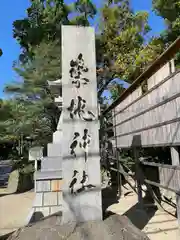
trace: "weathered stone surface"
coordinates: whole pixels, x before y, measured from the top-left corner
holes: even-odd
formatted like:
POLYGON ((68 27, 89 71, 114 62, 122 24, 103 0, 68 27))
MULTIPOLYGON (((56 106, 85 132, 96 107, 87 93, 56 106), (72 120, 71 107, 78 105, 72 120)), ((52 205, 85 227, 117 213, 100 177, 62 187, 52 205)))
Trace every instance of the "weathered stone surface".
POLYGON ((47 192, 45 193, 44 194, 44 199, 43 203, 44 201, 44 206, 54 206, 58 204, 58 200, 57 193, 55 192, 47 192))
POLYGON ((34 177, 34 179, 39 180, 45 180, 58 179, 62 179, 62 171, 61 170, 57 171, 47 171, 39 172, 41 171, 35 172, 34 177))
POLYGON ((48 156, 51 157, 59 157, 57 156, 61 157, 62 155, 62 146, 61 145, 63 144, 57 143, 48 143, 48 147, 47 145, 48 149, 47 148, 48 153, 48 156))
POLYGON ((43 204, 43 193, 36 193, 35 200, 34 201, 34 205, 33 203, 34 207, 39 207, 40 205, 40 208, 43 204))
POLYGON ((63 180, 52 180, 51 183, 51 191, 55 191, 55 192, 63 190, 62 189, 62 184, 63 180))
POLYGON ((93 28, 89 27, 62 26, 62 86, 63 110, 63 139, 62 143, 63 155, 62 167, 63 173, 63 196, 65 213, 63 213, 63 222, 66 223, 70 221, 77 221, 102 220, 101 191, 100 162, 99 149, 99 123, 98 118, 97 95, 96 67, 95 58, 95 33, 93 28), (75 108, 78 112, 76 114, 67 109, 71 106, 72 100, 76 105, 84 103, 83 111, 75 108), (70 71, 76 72, 71 65, 74 61, 80 65, 81 65, 79 77, 73 76, 74 74, 70 74, 70 71), (74 39, 74 44, 72 44, 72 39, 74 39), (92 115, 90 116, 89 111, 92 115))
POLYGON ((54 207, 50 207, 50 214, 54 214, 54 213, 62 211, 62 206, 52 206, 54 207))
POLYGON ((14 193, 12 192, 16 192, 18 191, 18 187, 20 179, 20 175, 18 170, 15 170, 9 173, 8 182, 8 187, 7 185, 8 191, 14 193))
POLYGON ((58 192, 58 205, 61 205, 63 201, 63 197, 62 192, 58 192))
POLYGON ((41 181, 36 181, 36 192, 49 192, 51 188, 50 187, 50 181, 49 180, 43 181, 39 180, 41 181))
POLYGON ((44 157, 41 162, 41 169, 42 173, 44 171, 53 171, 62 170, 62 158, 60 157, 55 156, 51 157, 44 157))
POLYGON ((62 143, 62 131, 57 131, 53 133, 53 143, 62 143))
POLYGON ((103 221, 90 221, 76 226, 76 223, 61 225, 61 217, 55 216, 50 217, 35 224, 30 227, 27 227, 18 231, 8 238, 8 240, 16 240, 14 239, 22 240, 26 239, 27 240, 45 240, 43 239, 49 240, 53 239, 54 240, 95 240, 99 239, 108 240, 150 240, 146 235, 133 225, 127 217, 118 215, 114 215, 103 221))
POLYGON ((50 213, 50 207, 36 207, 35 210, 35 214, 34 212, 35 216, 38 212, 39 214, 42 213, 43 217, 45 217, 49 215, 50 213))

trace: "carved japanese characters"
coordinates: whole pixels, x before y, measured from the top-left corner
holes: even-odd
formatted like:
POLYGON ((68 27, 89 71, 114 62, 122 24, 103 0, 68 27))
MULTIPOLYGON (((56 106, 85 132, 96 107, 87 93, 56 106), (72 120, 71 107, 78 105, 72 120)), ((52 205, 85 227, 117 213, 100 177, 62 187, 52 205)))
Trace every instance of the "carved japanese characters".
POLYGON ((88 110, 87 111, 86 104, 86 100, 81 97, 82 96, 77 96, 77 98, 76 99, 72 99, 70 103, 70 105, 67 109, 70 113, 70 117, 71 119, 78 118, 85 121, 91 121, 95 120, 95 116, 93 112, 88 110))
MULTIPOLYGON (((88 157, 88 148, 91 142, 91 137, 89 133, 88 134, 88 129, 84 129, 84 134, 82 135, 79 134, 81 133, 75 132, 74 135, 72 142, 70 146, 70 151, 71 155, 75 158, 78 157, 76 153, 77 148, 81 148, 84 153, 84 160, 85 166, 87 165, 88 157)), ((94 188, 95 186, 91 184, 88 184, 88 180, 89 180, 87 173, 83 169, 82 177, 81 179, 77 178, 77 174, 79 177, 79 172, 76 170, 74 170, 74 171, 70 185, 69 184, 70 193, 74 195, 83 191, 90 188, 94 188), (76 187, 76 191, 75 192, 74 187, 76 187), (81 188, 80 186, 81 184, 81 188), (77 187, 78 186, 80 187, 77 187)))
POLYGON ((72 180, 69 186, 71 194, 74 194, 75 193, 74 188, 75 188, 75 184, 76 184, 78 180, 78 176, 79 172, 76 170, 74 170, 72 178, 72 180))
POLYGON ((71 195, 77 195, 75 194, 80 193, 86 190, 86 189, 90 189, 95 187, 94 185, 90 184, 88 184, 88 180, 89 181, 87 173, 84 170, 80 181, 78 181, 79 176, 79 172, 76 170, 74 170, 74 171, 71 182, 69 186, 71 195))
POLYGON ((69 72, 72 83, 76 88, 80 88, 81 84, 85 85, 91 81, 83 75, 89 71, 89 69, 88 68, 84 66, 84 61, 82 53, 80 53, 75 61, 73 60, 70 61, 70 68, 69 72))
MULTIPOLYGON (((85 65, 82 53, 80 53, 77 58, 76 60, 71 60, 70 63, 70 68, 69 72, 71 81, 73 86, 74 87, 80 90, 82 85, 87 85, 90 81, 86 76, 89 70, 85 65)), ((70 119, 75 120, 73 119, 77 119, 90 122, 95 120, 96 118, 94 113, 88 109, 86 105, 87 101, 80 96, 79 92, 76 97, 71 99, 69 106, 67 110, 69 113, 70 119)), ((80 148, 81 151, 78 151, 79 154, 80 152, 84 153, 84 161, 85 167, 87 166, 88 156, 88 149, 91 142, 91 137, 88 131, 88 129, 84 129, 84 133, 82 135, 78 132, 74 132, 74 136, 73 137, 72 142, 70 145, 70 154, 76 159, 78 159, 77 152, 80 148)), ((94 188, 95 186, 91 184, 88 184, 88 180, 89 180, 88 176, 85 170, 80 174, 79 170, 74 170, 72 177, 72 179, 69 185, 70 193, 74 195, 83 191, 87 189, 88 188, 94 188)))
POLYGON ((62 102, 63 122, 62 135, 62 149, 58 148, 62 153, 62 168, 63 182, 62 186, 63 196, 63 208, 62 223, 77 222, 77 223, 102 219, 101 189, 99 187, 101 184, 100 170, 99 137, 99 109, 98 109, 96 69, 96 57, 95 32, 92 27, 76 26, 62 26, 61 30, 62 34, 62 51, 61 49, 62 63, 62 102))
POLYGON ((76 132, 75 131, 74 136, 72 142, 70 146, 70 151, 71 155, 75 157, 76 159, 76 150, 78 147, 82 149, 84 151, 85 155, 84 159, 86 163, 87 161, 88 147, 91 141, 91 137, 88 133, 88 129, 84 129, 84 133, 82 137, 81 138, 80 133, 76 132))

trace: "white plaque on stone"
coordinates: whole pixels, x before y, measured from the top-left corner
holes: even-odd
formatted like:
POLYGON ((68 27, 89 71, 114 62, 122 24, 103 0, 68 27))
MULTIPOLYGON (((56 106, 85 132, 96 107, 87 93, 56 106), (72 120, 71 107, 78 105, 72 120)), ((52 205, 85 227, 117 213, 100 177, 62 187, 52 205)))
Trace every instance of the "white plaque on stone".
POLYGON ((101 192, 100 161, 99 148, 99 134, 98 129, 99 125, 98 120, 97 93, 96 70, 95 47, 95 33, 93 28, 89 27, 62 26, 62 87, 63 109, 63 134, 62 141, 63 161, 62 165, 63 175, 63 194, 64 208, 62 221, 65 223, 73 221, 80 222, 91 220, 102 220, 101 192))

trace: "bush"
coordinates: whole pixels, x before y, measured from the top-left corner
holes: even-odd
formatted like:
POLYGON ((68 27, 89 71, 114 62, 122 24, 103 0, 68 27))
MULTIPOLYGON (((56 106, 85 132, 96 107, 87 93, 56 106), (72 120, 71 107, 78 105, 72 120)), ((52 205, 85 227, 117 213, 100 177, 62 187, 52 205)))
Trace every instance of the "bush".
POLYGON ((20 172, 19 174, 19 178, 17 192, 24 192, 30 190, 34 187, 34 184, 33 173, 28 173, 20 172))

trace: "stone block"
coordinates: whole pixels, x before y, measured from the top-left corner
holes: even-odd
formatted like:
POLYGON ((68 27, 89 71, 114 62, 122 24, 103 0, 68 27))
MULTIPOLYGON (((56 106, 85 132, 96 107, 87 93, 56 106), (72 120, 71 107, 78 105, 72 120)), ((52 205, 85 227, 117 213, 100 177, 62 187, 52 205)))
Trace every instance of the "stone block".
POLYGON ((39 207, 43 206, 43 193, 36 193, 35 198, 33 205, 33 206, 37 207, 41 206, 39 207))
POLYGON ((62 170, 58 170, 56 171, 38 171, 34 173, 34 179, 37 180, 48 180, 57 179, 55 180, 59 179, 62 179, 62 170))
POLYGON ((60 192, 58 192, 58 205, 62 205, 63 201, 63 195, 62 191, 60 192))
POLYGON ((62 154, 62 147, 60 143, 48 143, 47 150, 47 156, 52 157, 56 157, 60 156, 61 158, 62 154))
POLYGON ((40 218, 45 217, 49 215, 50 213, 50 207, 37 207, 39 208, 36 207, 34 212, 35 218, 37 218, 42 219, 40 218))
POLYGON ((50 180, 41 181, 40 179, 40 181, 36 181, 36 192, 49 192, 50 190, 50 180))
POLYGON ((62 212, 62 206, 52 206, 54 207, 50 207, 50 214, 53 214, 58 212, 62 212))
POLYGON ((62 158, 60 157, 46 157, 42 159, 41 164, 41 171, 52 171, 61 170, 62 168, 62 158))
POLYGON ((57 131, 53 133, 53 143, 61 143, 62 141, 62 131, 57 131))
POLYGON ((64 180, 52 180, 51 183, 51 191, 56 192, 63 190, 62 189, 62 181, 64 180))
POLYGON ((54 206, 58 205, 58 197, 56 192, 48 192, 44 193, 44 199, 43 204, 44 202, 44 206, 54 206))

